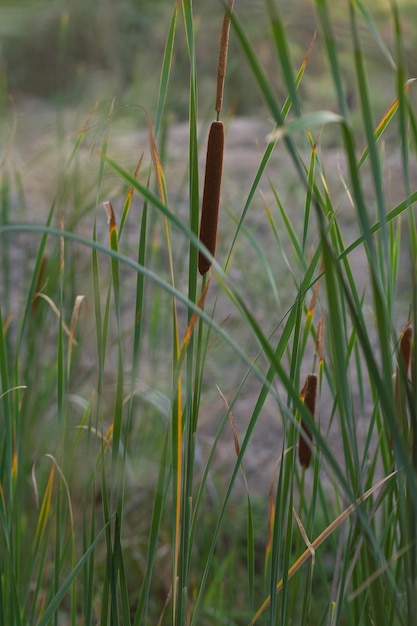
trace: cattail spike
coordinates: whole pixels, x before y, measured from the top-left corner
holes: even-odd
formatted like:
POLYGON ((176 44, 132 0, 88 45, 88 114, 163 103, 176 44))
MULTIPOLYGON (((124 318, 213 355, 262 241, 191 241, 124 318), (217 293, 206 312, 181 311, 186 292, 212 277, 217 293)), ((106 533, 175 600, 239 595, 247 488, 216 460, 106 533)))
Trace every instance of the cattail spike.
POLYGON ((409 369, 411 361, 412 343, 412 338, 413 332, 412 328, 409 324, 403 331, 402 336, 400 342, 400 352, 403 362, 404 370, 406 374, 409 369))
MULTIPOLYGON (((299 455, 299 461, 302 467, 308 468, 311 462, 312 453, 311 446, 306 440, 306 436, 312 443, 313 437, 310 430, 304 420, 302 418, 301 423, 302 434, 300 432, 298 449, 299 455)), ((304 403, 314 420, 317 391, 317 376, 313 374, 308 375, 303 389, 304 403)))
POLYGON ((304 402, 313 417, 314 417, 315 413, 315 408, 317 389, 317 376, 314 374, 310 374, 307 378, 304 395, 304 402))
MULTIPOLYGON (((222 108, 224 88, 224 84, 226 72, 229 38, 230 26, 230 13, 226 12, 223 19, 220 41, 219 54, 217 70, 217 83, 216 104, 215 111, 219 114, 222 108)), ((229 6, 231 12, 233 9, 234 0, 229 0, 229 6)))
MULTIPOLYGON (((399 345, 398 364, 393 378, 395 401, 396 408, 398 429, 404 438, 408 440, 409 428, 408 414, 406 406, 406 391, 407 379, 412 357, 413 329, 409 323, 402 331, 399 345)), ((390 445, 392 450, 393 444, 392 433, 390 439, 390 445)))
MULTIPOLYGON (((210 253, 214 256, 216 248, 217 231, 223 161, 224 145, 224 127, 222 121, 216 121, 211 124, 208 141, 202 207, 200 227, 200 241, 206 246, 210 253)), ((200 251, 199 253, 198 268, 201 275, 205 274, 211 266, 211 261, 200 251)))

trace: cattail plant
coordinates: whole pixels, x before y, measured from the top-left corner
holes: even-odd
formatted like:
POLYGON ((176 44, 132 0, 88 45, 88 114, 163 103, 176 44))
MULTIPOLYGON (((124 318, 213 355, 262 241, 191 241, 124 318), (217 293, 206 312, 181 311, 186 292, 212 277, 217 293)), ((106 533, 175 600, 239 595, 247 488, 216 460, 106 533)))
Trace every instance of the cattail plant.
MULTIPOLYGON (((200 227, 200 241, 206 246, 210 253, 214 256, 216 248, 217 232, 221 185, 224 145, 224 124, 220 121, 214 121, 211 125, 208 141, 206 163, 202 208, 200 227)), ((210 269, 211 262, 204 253, 200 251, 199 255, 198 266, 200 274, 203 275, 210 269)))
MULTIPOLYGON (((398 358, 399 362, 393 377, 394 381, 394 389, 398 427, 403 436, 408 440, 409 430, 409 426, 406 405, 405 387, 407 383, 407 378, 410 367, 412 354, 412 347, 413 333, 411 325, 407 325, 402 331, 400 341, 398 358)), ((393 447, 392 435, 390 439, 391 448, 393 447)))
MULTIPOLYGON (((223 19, 220 41, 217 71, 217 88, 215 109, 217 113, 217 120, 211 123, 208 141, 201 217, 200 226, 200 240, 214 257, 216 248, 218 220, 224 149, 224 126, 219 117, 222 108, 227 59, 230 25, 230 13, 226 12, 223 19)), ((204 253, 199 251, 198 268, 202 276, 211 268, 211 262, 204 253)), ((229 9, 233 9, 234 0, 229 0, 229 9)))
MULTIPOLYGON (((299 454, 299 461, 302 467, 308 468, 311 462, 312 451, 311 446, 306 439, 308 438, 312 443, 313 439, 311 432, 304 419, 301 419, 301 425, 302 433, 300 431, 298 452, 299 454)), ((304 399, 304 403, 314 420, 317 391, 317 376, 314 374, 309 374, 307 378, 301 394, 304 399)))
POLYGON ((412 347, 412 337, 413 333, 412 328, 409 324, 403 331, 402 336, 400 342, 400 353, 403 363, 405 374, 409 371, 411 361, 412 347))

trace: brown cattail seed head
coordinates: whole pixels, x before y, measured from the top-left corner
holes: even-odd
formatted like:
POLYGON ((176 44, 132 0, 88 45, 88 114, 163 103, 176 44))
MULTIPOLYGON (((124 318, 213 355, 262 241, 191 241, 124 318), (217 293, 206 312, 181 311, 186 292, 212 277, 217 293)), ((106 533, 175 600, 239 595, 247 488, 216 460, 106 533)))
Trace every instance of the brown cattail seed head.
POLYGON ((413 332, 411 326, 407 326, 403 331, 402 336, 400 342, 400 353, 403 361, 404 371, 407 373, 409 369, 411 361, 412 343, 412 336, 413 332))
MULTIPOLYGON (((301 421, 301 427, 304 435, 300 433, 298 450, 299 454, 299 460, 302 467, 308 468, 310 464, 312 454, 311 447, 305 439, 305 435, 312 442, 313 438, 309 428, 303 419, 301 421)), ((317 376, 313 374, 308 375, 303 389, 304 403, 313 418, 314 418, 317 392, 317 376)))
MULTIPOLYGON (((207 150, 205 176, 200 227, 200 240, 214 257, 216 247, 218 219, 220 196, 224 147, 224 124, 220 121, 216 121, 211 124, 208 141, 207 150)), ((211 261, 200 251, 199 253, 198 268, 201 275, 204 275, 209 269, 211 265, 211 261)))

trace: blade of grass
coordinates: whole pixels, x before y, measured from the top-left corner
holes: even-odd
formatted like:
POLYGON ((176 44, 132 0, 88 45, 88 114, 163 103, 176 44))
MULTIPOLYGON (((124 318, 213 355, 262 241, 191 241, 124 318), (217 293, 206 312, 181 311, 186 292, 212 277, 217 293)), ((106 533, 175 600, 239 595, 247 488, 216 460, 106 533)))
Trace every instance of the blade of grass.
POLYGON ((296 83, 290 57, 289 46, 286 34, 286 29, 278 10, 277 5, 273 0, 267 0, 267 8, 269 16, 269 21, 272 28, 273 38, 278 58, 280 63, 280 67, 283 73, 283 77, 289 96, 288 96, 297 117, 301 117, 301 108, 297 94, 296 83))
POLYGON ((158 93, 158 100, 156 110, 155 135, 157 136, 164 113, 168 89, 173 56, 173 55, 177 24, 177 18, 179 3, 177 0, 173 10, 166 41, 158 93))

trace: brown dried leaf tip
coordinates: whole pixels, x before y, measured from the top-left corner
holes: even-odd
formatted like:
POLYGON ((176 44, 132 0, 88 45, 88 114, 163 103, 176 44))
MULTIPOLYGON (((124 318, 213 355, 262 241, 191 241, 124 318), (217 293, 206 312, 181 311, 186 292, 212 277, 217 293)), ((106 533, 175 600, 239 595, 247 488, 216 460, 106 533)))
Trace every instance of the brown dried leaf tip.
MULTIPOLYGON (((224 124, 220 121, 214 121, 211 125, 208 139, 205 174, 201 217, 200 226, 200 240, 207 248, 212 255, 215 255, 217 235, 218 220, 222 174, 224 145, 224 124)), ((211 266, 211 261, 200 251, 199 253, 198 268, 201 275, 205 274, 211 266)))
MULTIPOLYGON (((301 423, 302 434, 300 431, 298 451, 299 455, 299 461, 302 467, 308 468, 311 462, 312 453, 311 446, 306 440, 305 435, 312 443, 313 437, 305 421, 302 418, 301 423)), ((317 376, 313 374, 308 375, 301 394, 304 396, 304 403, 314 420, 317 392, 317 376)))
POLYGON ((117 230, 116 224, 116 220, 114 210, 110 201, 104 201, 103 205, 106 211, 107 215, 108 222, 109 228, 110 233, 115 230, 117 230))

